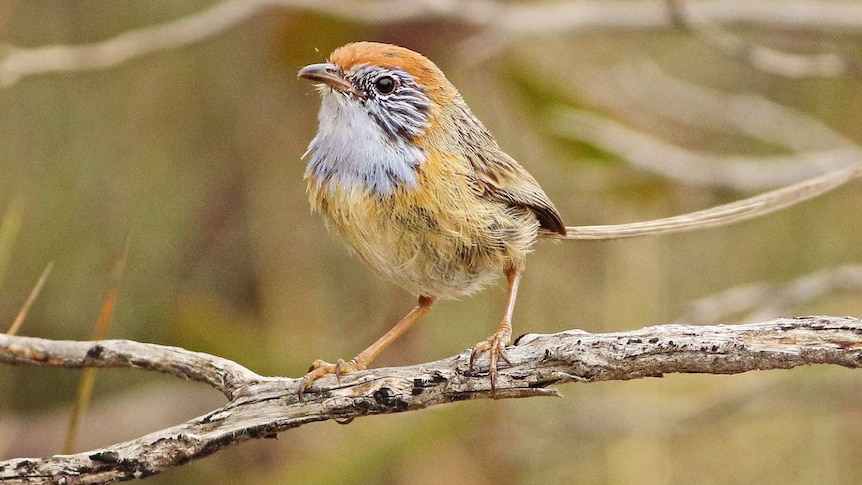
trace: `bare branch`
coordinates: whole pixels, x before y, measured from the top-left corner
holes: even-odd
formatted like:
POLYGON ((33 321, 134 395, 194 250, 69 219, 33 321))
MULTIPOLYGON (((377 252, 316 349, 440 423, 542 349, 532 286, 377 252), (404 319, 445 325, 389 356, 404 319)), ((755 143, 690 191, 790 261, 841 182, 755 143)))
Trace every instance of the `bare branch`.
POLYGON ((734 314, 748 313, 743 321, 757 321, 772 318, 796 305, 803 305, 822 297, 839 292, 862 292, 862 265, 848 264, 811 273, 784 284, 760 282, 736 287, 697 301, 692 304, 689 311, 679 320, 698 323, 707 323, 725 319, 734 314))
POLYGON ((667 5, 672 9, 675 20, 702 42, 717 49, 726 56, 742 60, 752 67, 767 73, 791 78, 832 77, 843 74, 849 70, 851 63, 848 59, 837 53, 826 53, 805 55, 785 52, 759 44, 735 34, 717 24, 705 19, 696 20, 698 13, 689 11, 688 7, 689 3, 678 0, 668 0, 667 5))
POLYGON ((42 289, 53 267, 53 261, 50 261, 43 271, 35 286, 31 291, 27 299, 7 332, 8 335, 15 335, 20 329, 29 311, 42 289))
POLYGON ((232 0, 220 3, 199 13, 170 22, 126 32, 103 42, 74 46, 59 45, 28 49, 5 46, 7 52, 0 62, 0 87, 8 87, 27 76, 47 73, 106 69, 155 52, 181 47, 210 38, 243 21, 258 11, 262 3, 252 1, 232 0))
POLYGON ((844 145, 837 148, 776 156, 719 156, 687 149, 668 143, 650 135, 627 127, 616 121, 584 111, 569 108, 556 110, 551 117, 551 130, 566 138, 584 141, 616 154, 635 167, 660 175, 666 178, 692 184, 740 190, 761 190, 794 183, 828 171, 844 169, 862 162, 862 148, 844 145))
MULTIPOLYGON (((488 29, 505 36, 544 35, 557 31, 576 32, 620 29, 631 30, 676 28, 674 13, 661 1, 634 1, 607 2, 599 0, 575 2, 517 3, 502 3, 491 0, 473 0, 469 2, 430 0, 411 2, 384 0, 357 2, 342 0, 226 0, 196 14, 161 24, 132 30, 101 42, 75 46, 58 45, 29 49, 6 46, 0 64, 0 87, 8 87, 28 76, 50 73, 106 69, 155 52, 187 46, 216 36, 269 8, 278 8, 319 13, 359 23, 380 24, 440 19, 488 29)), ((854 2, 823 2, 808 0, 750 2, 745 0, 705 0, 686 4, 686 26, 745 24, 784 29, 862 32, 862 5, 854 2)), ((768 57, 763 63, 775 62, 768 57)))
POLYGON ((235 398, 238 390, 252 382, 266 379, 231 361, 207 354, 193 352, 180 348, 124 340, 78 341, 61 341, 0 335, 0 362, 17 365, 31 365, 72 368, 138 368, 146 370, 161 372, 183 378, 206 383, 219 390, 229 399, 235 398))
MULTIPOLYGON (((668 74, 654 61, 638 60, 621 64, 611 69, 593 69, 579 82, 578 89, 587 93, 608 108, 617 110, 621 107, 643 113, 642 118, 652 121, 656 115, 689 126, 725 133, 742 134, 762 142, 795 152, 824 152, 837 149, 859 149, 853 141, 838 133, 821 120, 799 110, 779 104, 758 94, 725 92, 702 85, 691 83, 668 74)), ((792 180, 786 175, 781 175, 784 180, 801 181, 805 175, 792 180)))
MULTIPOLYGON (((550 129, 561 136, 587 142, 618 155, 634 166, 681 182, 745 190, 751 190, 794 184, 746 199, 701 211, 657 220, 617 225, 568 227, 566 239, 614 239, 685 231, 727 224, 756 217, 794 205, 832 190, 862 175, 862 149, 814 119, 759 98, 734 95, 723 95, 679 82, 665 88, 660 87, 666 80, 659 69, 646 65, 635 75, 621 75, 616 77, 638 80, 652 87, 649 96, 628 82, 613 92, 628 94, 630 99, 655 98, 658 105, 667 100, 661 114, 681 119, 680 111, 671 107, 676 101, 693 113, 693 117, 714 120, 697 124, 715 123, 713 127, 738 130, 759 139, 797 149, 815 146, 817 150, 778 156, 740 157, 721 156, 685 149, 596 114, 570 108, 554 110, 550 117, 550 129), (833 170, 837 171, 819 176, 814 175, 833 170), (671 102, 671 91, 678 98, 671 102), (707 106, 701 112, 697 106, 707 106)), ((586 89, 600 98, 608 99, 606 83, 599 81, 586 89)), ((552 234, 542 234, 547 237, 562 238, 552 234)))
POLYGON ((19 458, 0 462, 0 480, 4 483, 38 483, 95 484, 151 475, 211 454, 219 449, 256 438, 274 437, 279 432, 313 422, 332 419, 349 420, 360 416, 411 411, 460 400, 560 395, 552 386, 570 382, 589 382, 657 377, 670 373, 734 374, 753 370, 786 369, 809 364, 833 364, 853 368, 862 367, 862 320, 850 317, 803 317, 778 319, 762 323, 730 326, 662 325, 629 332, 595 334, 574 330, 551 335, 526 334, 507 350, 511 364, 499 371, 496 395, 492 394, 486 373, 470 376, 467 372, 468 353, 435 362, 405 367, 374 369, 343 376, 339 384, 332 375, 322 379, 300 400, 295 393, 299 379, 261 377, 224 359, 177 348, 123 341, 67 342, 0 335, 0 362, 65 367, 131 367, 149 369, 206 382, 228 394, 230 402, 206 415, 142 437, 89 452, 40 458, 19 458))

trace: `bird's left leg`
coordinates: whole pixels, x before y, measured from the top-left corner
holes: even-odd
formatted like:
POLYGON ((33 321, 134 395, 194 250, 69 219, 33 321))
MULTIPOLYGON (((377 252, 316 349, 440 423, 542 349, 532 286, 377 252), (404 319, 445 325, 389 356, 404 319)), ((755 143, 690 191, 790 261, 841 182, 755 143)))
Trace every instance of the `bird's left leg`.
POLYGON ((324 376, 334 374, 338 379, 342 375, 347 373, 365 370, 368 364, 386 348, 425 315, 429 312, 434 301, 432 297, 420 296, 416 307, 404 317, 393 327, 373 344, 349 361, 339 360, 334 364, 319 360, 314 361, 309 371, 300 382, 297 394, 301 397, 304 392, 309 389, 314 381, 324 376))
POLYGON ((470 356, 469 364, 469 368, 472 373, 475 359, 485 351, 489 352, 489 376, 491 380, 491 386, 492 392, 496 389, 497 371, 497 364, 499 357, 509 363, 505 353, 505 346, 510 343, 512 335, 512 319, 519 283, 521 276, 521 271, 513 268, 508 268, 505 273, 508 281, 508 288, 505 314, 496 331, 490 337, 474 346, 470 356))

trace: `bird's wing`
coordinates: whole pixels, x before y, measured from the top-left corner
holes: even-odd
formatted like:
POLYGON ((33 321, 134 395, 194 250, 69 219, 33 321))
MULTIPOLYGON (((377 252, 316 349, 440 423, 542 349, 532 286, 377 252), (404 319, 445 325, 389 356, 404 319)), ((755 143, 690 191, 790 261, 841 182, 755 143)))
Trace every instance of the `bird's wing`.
POLYGON ((486 147, 491 149, 484 152, 485 156, 477 157, 471 157, 471 164, 476 176, 475 182, 479 190, 485 195, 494 199, 517 206, 525 207, 534 212, 540 222, 540 227, 548 231, 562 235, 566 235, 566 228, 561 216, 549 198, 531 175, 510 156, 497 147, 486 147))

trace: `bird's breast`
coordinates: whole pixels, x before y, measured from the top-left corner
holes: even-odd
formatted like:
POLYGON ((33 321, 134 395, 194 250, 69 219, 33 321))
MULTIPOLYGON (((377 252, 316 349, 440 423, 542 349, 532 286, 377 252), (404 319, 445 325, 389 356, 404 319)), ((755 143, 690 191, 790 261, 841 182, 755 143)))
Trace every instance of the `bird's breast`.
POLYGON ((378 125, 370 119, 368 111, 360 104, 349 99, 340 93, 329 93, 323 96, 319 116, 319 131, 311 142, 306 153, 309 160, 306 170, 306 177, 318 184, 326 184, 331 191, 336 187, 349 191, 367 191, 379 197, 389 196, 397 190, 408 190, 416 187, 416 173, 425 161, 426 155, 423 150, 405 139, 389 137, 378 125))
POLYGON ((445 160, 431 159, 417 173, 417 184, 412 190, 396 190, 386 197, 356 186, 348 187, 331 180, 317 180, 313 175, 308 178, 308 193, 312 207, 322 215, 328 224, 365 263, 385 278, 415 294, 441 298, 457 298, 477 291, 499 276, 505 267, 519 267, 535 241, 537 226, 535 218, 528 212, 478 198, 463 178, 456 173, 438 173, 442 169, 453 166, 445 160))

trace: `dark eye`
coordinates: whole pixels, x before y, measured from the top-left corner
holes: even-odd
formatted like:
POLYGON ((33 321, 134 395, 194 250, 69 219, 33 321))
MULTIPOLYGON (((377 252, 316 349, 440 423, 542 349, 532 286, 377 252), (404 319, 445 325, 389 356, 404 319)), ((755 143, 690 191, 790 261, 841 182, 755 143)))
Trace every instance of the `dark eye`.
POLYGON ((381 94, 389 94, 394 91, 396 86, 396 82, 394 78, 390 76, 382 76, 374 81, 374 86, 377 91, 381 94))

